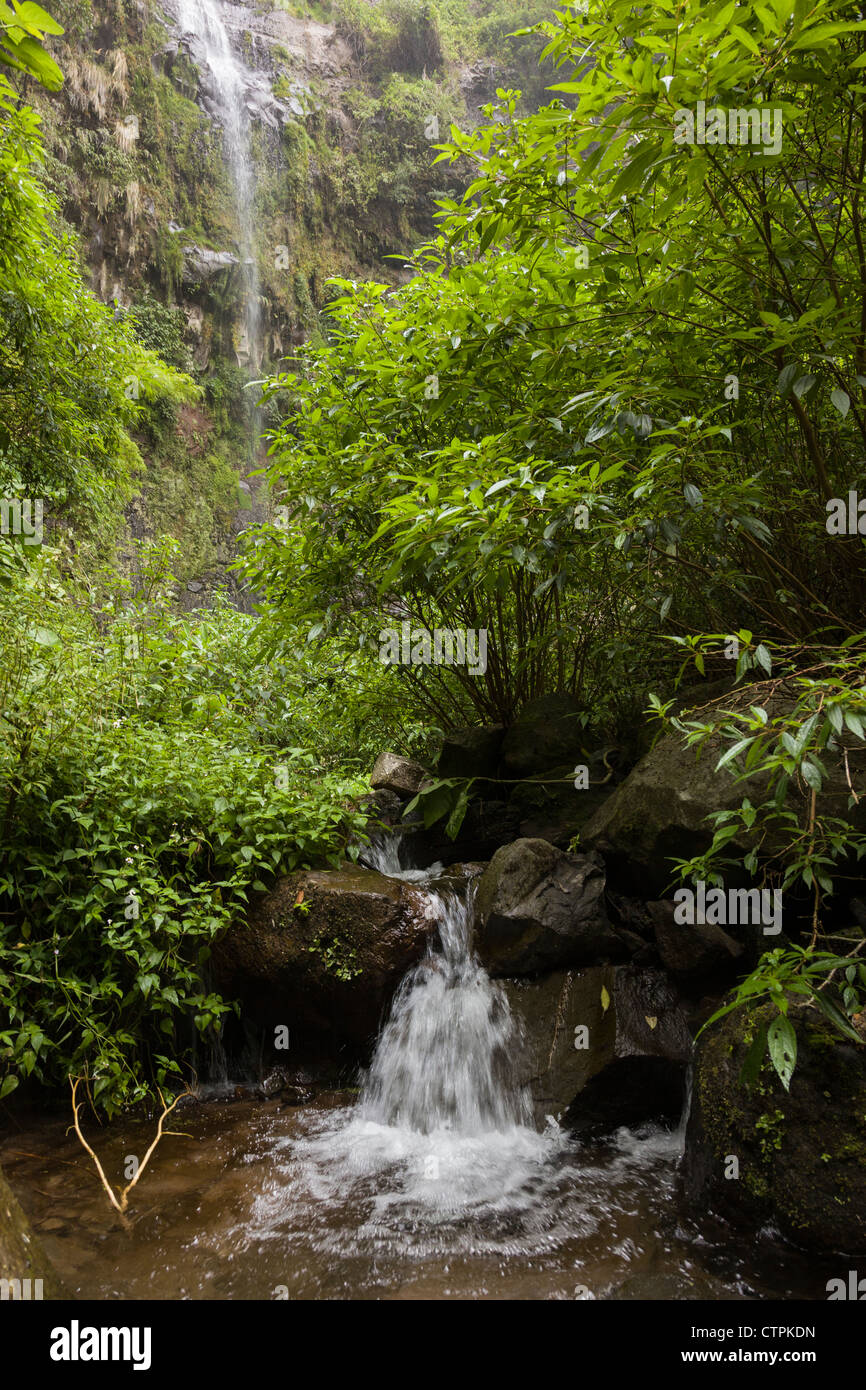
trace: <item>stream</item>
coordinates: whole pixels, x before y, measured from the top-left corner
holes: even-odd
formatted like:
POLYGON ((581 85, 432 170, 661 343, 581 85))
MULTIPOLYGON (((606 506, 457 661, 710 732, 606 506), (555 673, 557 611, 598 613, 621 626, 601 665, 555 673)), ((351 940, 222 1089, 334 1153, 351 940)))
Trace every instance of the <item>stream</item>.
MULTIPOLYGON (((109 1208, 90 1162, 63 1121, 44 1121, 0 1140, 0 1159, 70 1293, 84 1299, 659 1299, 824 1298, 828 1272, 766 1231, 751 1240, 708 1218, 699 1226, 679 1213, 676 1174, 683 1133, 650 1125, 620 1130, 606 1143, 580 1144, 550 1120, 542 1133, 532 1125, 530 1097, 514 1084, 514 1058, 520 1045, 502 988, 488 977, 471 950, 472 899, 426 887, 435 899, 439 935, 399 988, 360 1091, 325 1092, 306 1106, 285 1106, 278 1100, 191 1099, 172 1115, 171 1129, 131 1201, 129 1230, 123 1229, 109 1208)), ((88 1131, 108 1173, 119 1179, 131 1154, 142 1156, 153 1135, 152 1123, 117 1122, 101 1137, 88 1131)), ((372 850, 375 867, 424 887, 438 872, 400 869, 396 843, 372 850)))

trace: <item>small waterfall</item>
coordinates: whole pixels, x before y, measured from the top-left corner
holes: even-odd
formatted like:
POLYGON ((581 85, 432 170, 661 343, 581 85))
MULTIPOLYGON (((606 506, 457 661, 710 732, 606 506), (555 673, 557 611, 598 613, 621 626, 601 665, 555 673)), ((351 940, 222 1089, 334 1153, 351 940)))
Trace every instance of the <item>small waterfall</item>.
POLYGON ((528 1193, 552 1155, 561 1150, 562 1136, 555 1126, 541 1135, 534 1127, 529 1093, 515 1081, 521 1039, 502 987, 489 978, 472 951, 473 888, 465 896, 432 887, 442 865, 423 870, 401 868, 399 834, 365 847, 360 856, 368 865, 426 890, 438 927, 438 940, 432 941, 423 960, 402 981, 382 1030, 356 1106, 323 1116, 317 1132, 304 1139, 290 1141, 296 1179, 321 1199, 343 1200, 349 1192, 374 1192, 371 1224, 357 1234, 362 1238, 394 1220, 430 1229, 464 1219, 467 1213, 499 1220, 535 1201, 528 1193))
POLYGON ((443 1130, 471 1136, 531 1124, 531 1105, 527 1093, 515 1085, 514 1066, 519 1039, 503 990, 488 977, 471 950, 472 892, 464 902, 453 893, 437 894, 440 944, 406 977, 393 1004, 391 1015, 380 1037, 359 1104, 359 1118, 425 1135, 443 1130))
POLYGON ((240 256, 245 285, 243 334, 238 349, 252 367, 259 365, 261 328, 258 274, 253 233, 255 176, 251 152, 250 121, 247 105, 248 74, 232 48, 228 31, 221 12, 221 0, 177 0, 176 11, 182 33, 191 37, 194 54, 201 65, 202 77, 215 114, 223 127, 225 154, 234 187, 240 235, 240 256))
POLYGON ((402 832, 398 831, 373 839, 360 850, 359 863, 388 877, 397 878, 410 883, 422 884, 436 877, 443 872, 443 865, 438 861, 427 869, 403 868, 401 861, 402 832))

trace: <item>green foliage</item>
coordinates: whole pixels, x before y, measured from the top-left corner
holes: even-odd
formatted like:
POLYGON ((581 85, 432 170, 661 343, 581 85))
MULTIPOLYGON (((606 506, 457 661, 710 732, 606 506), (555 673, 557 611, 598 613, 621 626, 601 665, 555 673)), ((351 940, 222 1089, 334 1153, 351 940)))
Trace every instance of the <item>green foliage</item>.
POLYGON ((308 948, 310 952, 319 956, 326 971, 339 979, 347 982, 361 973, 361 968, 355 965, 356 951, 338 937, 326 937, 318 936, 308 948))
POLYGON ((777 1011, 770 1021, 757 1028, 741 1070, 741 1081, 747 1085, 755 1085, 764 1057, 768 1056, 785 1089, 789 1089, 797 1058, 797 1036, 789 1016, 791 996, 819 1009, 842 1037, 859 1044, 864 1040, 849 1020, 861 1012, 866 1002, 866 965, 831 952, 795 946, 789 949, 778 948, 765 954, 754 971, 739 984, 731 1000, 711 1015, 697 1035, 734 1010, 742 1008, 750 1010, 764 999, 774 1005, 777 1011))
POLYGON ((86 588, 61 578, 46 547, 33 561, 4 546, 0 614, 2 707, 0 750, 0 991, 5 1017, 0 1036, 0 1064, 7 1093, 23 1077, 54 1085, 70 1074, 88 1073, 95 1103, 110 1113, 143 1097, 151 1086, 169 1084, 190 1044, 185 1018, 201 1033, 217 1031, 230 1004, 208 991, 201 974, 213 940, 275 876, 305 865, 334 861, 365 820, 348 799, 365 785, 324 769, 316 755, 279 742, 261 695, 249 678, 250 620, 228 610, 199 621, 171 617, 165 605, 173 583, 167 568, 171 544, 144 546, 134 578, 106 575, 86 588))
MULTIPOLYGON (((651 710, 684 735, 686 744, 700 749, 711 740, 721 745, 715 768, 740 781, 757 778, 761 796, 756 806, 746 797, 739 808, 714 812, 710 817, 717 829, 706 853, 677 863, 679 876, 722 882, 721 869, 741 865, 752 875, 760 868, 785 889, 803 886, 814 896, 813 924, 817 930, 821 900, 834 892, 834 875, 866 854, 866 836, 851 815, 861 800, 853 784, 861 778, 862 746, 866 737, 866 638, 862 634, 845 642, 839 650, 809 649, 813 664, 803 669, 801 653, 757 647, 752 658, 748 645, 741 651, 738 666, 743 671, 752 659, 774 674, 772 679, 746 687, 733 704, 720 698, 704 720, 674 718, 655 696, 651 710), (837 788, 835 798, 827 795, 834 781, 837 788)), ((720 637, 707 635, 691 644, 698 659, 720 637)))
POLYGON ((131 308, 129 315, 138 338, 145 347, 157 353, 162 360, 182 371, 189 372, 191 366, 190 353, 184 341, 186 321, 182 310, 176 306, 164 305, 150 295, 146 296, 131 308))
POLYGON ((42 154, 38 118, 30 108, 15 105, 10 88, 0 79, 0 397, 0 492, 44 499, 57 514, 89 524, 117 522, 122 504, 131 497, 140 456, 128 433, 146 400, 188 398, 194 394, 193 383, 168 368, 154 352, 146 351, 108 306, 100 304, 82 282, 75 244, 57 231, 57 209, 34 170, 42 154))
POLYGON ((64 34, 63 28, 33 0, 12 0, 11 6, 4 1, 0 6, 0 63, 31 77, 50 90, 56 90, 63 84, 63 74, 43 47, 44 36, 64 34))

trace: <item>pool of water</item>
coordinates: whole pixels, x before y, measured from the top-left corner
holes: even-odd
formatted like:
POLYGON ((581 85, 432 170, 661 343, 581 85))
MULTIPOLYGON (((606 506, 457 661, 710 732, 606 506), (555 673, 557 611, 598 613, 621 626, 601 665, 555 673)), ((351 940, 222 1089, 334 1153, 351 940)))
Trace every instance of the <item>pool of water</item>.
MULTIPOLYGON (((623 1130, 605 1144, 581 1145, 551 1126, 541 1135, 519 1125, 493 1134, 418 1133, 372 1121, 347 1093, 332 1093, 303 1108, 282 1107, 278 1101, 189 1102, 171 1118, 186 1137, 166 1137, 131 1199, 127 1229, 110 1208, 90 1160, 63 1122, 47 1121, 0 1137, 0 1162, 72 1296, 99 1299, 704 1299, 826 1298, 825 1284, 833 1269, 784 1245, 771 1231, 743 1237, 710 1217, 698 1224, 683 1217, 676 1193, 681 1136, 657 1129, 623 1130)), ((129 1155, 143 1156, 154 1130, 145 1122, 117 1124, 101 1132, 92 1121, 86 1131, 109 1176, 120 1185, 129 1155)))

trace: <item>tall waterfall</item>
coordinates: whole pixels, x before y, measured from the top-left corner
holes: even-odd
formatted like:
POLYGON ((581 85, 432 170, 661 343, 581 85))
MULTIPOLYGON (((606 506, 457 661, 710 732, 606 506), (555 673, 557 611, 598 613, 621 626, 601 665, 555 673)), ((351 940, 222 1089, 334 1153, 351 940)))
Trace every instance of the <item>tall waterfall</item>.
POLYGON ((247 102, 248 73, 233 50, 219 0, 176 0, 176 11, 181 30, 190 40, 212 108, 223 128, 225 153, 234 188, 240 239, 239 251, 244 279, 244 320, 242 338, 238 345, 239 354, 245 355, 249 363, 257 365, 260 359, 260 319, 259 284, 253 232, 255 175, 251 151, 250 120, 247 102))

